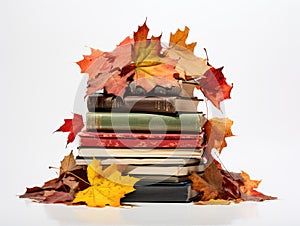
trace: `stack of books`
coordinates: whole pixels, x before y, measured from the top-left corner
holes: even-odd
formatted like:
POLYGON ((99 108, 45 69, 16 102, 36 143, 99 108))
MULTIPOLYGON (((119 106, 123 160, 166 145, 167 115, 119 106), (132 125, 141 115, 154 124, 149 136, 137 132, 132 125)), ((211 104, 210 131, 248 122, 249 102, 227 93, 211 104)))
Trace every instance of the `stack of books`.
POLYGON ((197 106, 201 100, 193 97, 180 95, 171 95, 158 91, 150 96, 140 92, 127 93, 124 99, 103 93, 98 93, 88 96, 87 103, 88 111, 86 115, 86 130, 80 133, 80 144, 76 161, 80 165, 87 165, 95 158, 101 160, 102 166, 117 164, 119 170, 124 173, 142 179, 135 185, 136 191, 126 196, 122 201, 139 202, 188 202, 198 196, 191 188, 191 183, 187 177, 193 172, 203 172, 204 168, 202 161, 203 149, 203 136, 202 127, 206 120, 202 112, 197 112, 197 106))

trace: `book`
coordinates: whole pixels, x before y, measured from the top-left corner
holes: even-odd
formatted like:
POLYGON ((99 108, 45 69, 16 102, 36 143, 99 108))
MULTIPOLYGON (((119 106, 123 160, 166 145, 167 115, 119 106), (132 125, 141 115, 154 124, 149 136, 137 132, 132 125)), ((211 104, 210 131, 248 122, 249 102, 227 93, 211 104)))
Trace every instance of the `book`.
POLYGON ((155 175, 176 176, 185 176, 190 174, 193 172, 203 172, 204 170, 204 165, 202 164, 196 164, 192 165, 177 165, 173 166, 159 165, 141 166, 127 165, 120 165, 120 168, 122 172, 131 176, 144 175, 155 175))
MULTIPOLYGON (((113 164, 118 164, 137 165, 135 166, 142 165, 167 165, 165 166, 172 165, 185 165, 200 164, 201 160, 202 159, 196 158, 164 158, 158 157, 154 158, 146 158, 142 157, 138 158, 139 157, 133 158, 121 157, 115 158, 97 157, 96 159, 101 161, 101 165, 105 166, 113 164)), ((75 160, 77 165, 87 165, 91 163, 94 157, 88 157, 76 156, 75 160)))
POLYGON ((143 113, 138 113, 98 112, 87 112, 86 117, 86 127, 87 131, 132 131, 162 132, 175 132, 200 133, 204 124, 206 120, 202 113, 182 113, 175 116, 164 115, 143 113))
POLYGON ((140 148, 136 149, 130 148, 112 148, 90 147, 85 147, 79 146, 78 149, 78 155, 82 157, 114 157, 116 158, 121 157, 134 158, 139 157, 143 157, 156 158, 157 156, 167 158, 196 158, 201 159, 203 154, 203 149, 152 149, 140 148))
POLYGON ((169 97, 149 96, 127 96, 123 98, 112 96, 108 96, 101 94, 97 93, 88 96, 87 103, 88 110, 91 112, 101 112, 105 111, 118 112, 141 112, 166 113, 173 114, 179 112, 197 112, 197 106, 201 100, 196 98, 181 98, 174 96, 169 97))
POLYGON ((164 135, 158 138, 154 139, 150 139, 128 138, 109 138, 105 137, 97 136, 85 136, 84 134, 80 134, 80 146, 84 146, 107 147, 114 147, 125 148, 123 147, 136 148, 142 147, 149 148, 157 148, 155 147, 162 148, 198 148, 202 147, 203 139, 203 134, 199 134, 198 136, 194 136, 194 139, 181 139, 180 134, 177 134, 177 139, 164 139, 164 135))
POLYGON ((152 184, 144 184, 140 181, 135 184, 135 191, 126 195, 121 201, 124 202, 174 202, 172 203, 181 202, 189 202, 199 199, 199 193, 191 188, 192 183, 189 181, 179 182, 173 183, 175 182, 163 182, 152 184))

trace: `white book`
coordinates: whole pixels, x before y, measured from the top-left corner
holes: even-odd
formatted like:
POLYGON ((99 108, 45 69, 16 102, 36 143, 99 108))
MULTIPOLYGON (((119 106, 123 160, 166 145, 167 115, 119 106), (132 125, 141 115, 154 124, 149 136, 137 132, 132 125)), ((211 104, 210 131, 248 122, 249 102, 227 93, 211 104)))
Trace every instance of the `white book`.
POLYGON ((177 157, 186 158, 195 158, 202 159, 203 149, 139 149, 117 148, 112 148, 90 147, 79 147, 78 150, 78 155, 81 157, 126 157, 130 158, 139 157, 164 157, 179 158, 177 157))
MULTIPOLYGON (((201 160, 197 158, 186 159, 182 158, 103 158, 96 158, 101 161, 101 165, 121 164, 134 165, 147 165, 151 164, 160 165, 189 165, 199 163, 201 160)), ((76 159, 76 164, 79 165, 86 165, 90 164, 93 159, 93 157, 79 157, 79 155, 76 159)))

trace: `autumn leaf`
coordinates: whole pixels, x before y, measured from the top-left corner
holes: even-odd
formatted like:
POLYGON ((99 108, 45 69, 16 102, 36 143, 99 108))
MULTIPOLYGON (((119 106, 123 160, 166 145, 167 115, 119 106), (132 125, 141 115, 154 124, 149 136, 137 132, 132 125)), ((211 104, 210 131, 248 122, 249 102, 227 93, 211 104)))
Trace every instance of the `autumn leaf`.
POLYGON ((145 22, 143 25, 138 27, 138 31, 134 33, 134 42, 132 54, 132 59, 134 63, 135 67, 135 71, 134 80, 136 85, 144 88, 148 92, 152 90, 156 86, 160 86, 170 88, 173 86, 180 86, 174 76, 177 72, 174 67, 175 67, 176 61, 172 60, 172 59, 161 54, 162 47, 160 42, 161 36, 156 37, 152 36, 149 40, 148 37, 147 39, 149 30, 145 22))
POLYGON ((230 99, 230 94, 233 87, 233 85, 228 85, 225 78, 223 73, 222 72, 223 67, 216 69, 212 67, 207 71, 205 72, 204 77, 198 80, 197 80, 200 86, 201 91, 203 92, 204 96, 210 100, 216 108, 220 109, 220 102, 226 99, 230 99))
POLYGON ((241 175, 243 179, 244 180, 242 186, 241 184, 240 188, 243 194, 242 197, 243 200, 248 201, 258 201, 269 200, 278 199, 275 197, 269 196, 255 190, 259 185, 261 181, 259 180, 251 180, 249 175, 245 172, 243 171, 242 170, 241 175))
POLYGON ((73 153, 73 151, 71 151, 69 155, 65 156, 63 160, 61 162, 60 171, 60 175, 65 174, 65 173, 80 169, 84 168, 83 167, 83 166, 76 165, 76 163, 73 153))
POLYGON ((227 144, 225 138, 228 137, 233 136, 233 134, 231 130, 231 127, 233 123, 233 121, 227 118, 213 118, 208 120, 207 120, 203 127, 204 127, 205 132, 207 137, 207 144, 206 151, 207 149, 210 154, 210 152, 214 147, 220 154, 222 150, 222 149, 227 146, 227 144))
POLYGON ((82 115, 74 113, 73 119, 64 119, 64 124, 58 129, 54 132, 69 132, 67 143, 67 145, 75 140, 76 135, 83 129, 84 125, 82 117, 82 115))
POLYGON ((177 61, 176 66, 176 70, 178 71, 181 78, 186 79, 186 77, 190 77, 196 79, 202 78, 205 74, 211 67, 207 64, 207 60, 199 57, 195 56, 194 52, 193 52, 196 45, 196 42, 191 43, 186 45, 186 41, 189 32, 189 28, 185 26, 185 28, 182 32, 179 28, 175 34, 170 33, 170 38, 169 47, 166 51, 166 55, 171 58, 177 61))
POLYGON ((198 201, 193 204, 197 205, 228 205, 232 202, 231 201, 222 199, 211 199, 207 201, 198 201))
POLYGON ((91 186, 84 190, 77 193, 73 202, 74 203, 85 202, 88 206, 99 207, 103 207, 107 205, 113 206, 115 207, 120 206, 120 199, 124 197, 128 193, 132 192, 135 190, 133 186, 139 179, 128 176, 122 176, 120 172, 116 170, 115 165, 113 165, 104 170, 103 171, 99 160, 93 159, 93 161, 88 165, 87 170, 87 174, 89 182, 91 186))
POLYGON ((87 73, 87 70, 95 61, 96 60, 101 56, 102 56, 104 52, 101 51, 101 50, 90 48, 91 50, 91 54, 89 55, 83 55, 84 59, 83 59, 80 61, 76 62, 79 66, 81 69, 81 73, 87 73))
POLYGON ((201 201, 207 201, 209 200, 218 198, 219 194, 219 193, 222 189, 222 184, 223 178, 219 170, 213 161, 209 166, 204 172, 203 178, 196 173, 195 172, 190 175, 189 178, 193 183, 192 186, 192 189, 202 193, 201 201))

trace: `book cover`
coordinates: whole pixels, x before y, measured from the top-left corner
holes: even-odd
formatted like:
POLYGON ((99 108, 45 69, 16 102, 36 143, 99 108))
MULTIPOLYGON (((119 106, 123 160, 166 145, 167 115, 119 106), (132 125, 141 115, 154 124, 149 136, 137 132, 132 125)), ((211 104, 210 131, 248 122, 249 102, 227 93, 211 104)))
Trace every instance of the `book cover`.
POLYGON ((194 190, 191 189, 191 182, 188 181, 184 182, 162 182, 154 184, 143 184, 143 182, 137 182, 135 186, 135 191, 125 196, 122 200, 122 202, 174 202, 172 203, 181 202, 190 202, 199 198, 199 194, 194 190))
POLYGON ((150 96, 127 96, 123 98, 112 96, 107 96, 100 93, 96 93, 88 96, 87 103, 88 110, 91 112, 101 112, 105 111, 118 112, 145 112, 162 113, 173 114, 179 112, 198 112, 197 109, 198 105, 201 100, 196 98, 183 98, 172 96, 173 97, 150 96))
MULTIPOLYGON (((154 157, 143 157, 137 158, 139 157, 133 158, 122 157, 114 158, 105 158, 97 157, 96 159, 101 161, 101 165, 106 166, 113 164, 119 164, 140 165, 167 165, 165 166, 172 165, 185 165, 200 164, 201 159, 195 158, 174 158, 154 157)), ((88 157, 76 156, 76 164, 79 165, 87 165, 91 163, 94 157, 88 157)))
POLYGON ((134 131, 169 132, 179 132, 200 133, 204 124, 206 120, 202 113, 194 113, 178 114, 175 116, 141 113, 124 113, 112 112, 114 113, 106 112, 87 112, 86 116, 86 125, 87 131, 95 131, 99 130, 106 131, 134 131))
POLYGON ((84 147, 80 146, 79 148, 78 146, 78 155, 82 157, 117 157, 115 158, 122 157, 134 158, 139 157, 150 157, 155 158, 159 156, 159 157, 170 158, 168 157, 175 158, 196 158, 201 159, 203 154, 203 149, 153 149, 139 148, 135 149, 131 148, 112 148, 90 147, 84 147))

